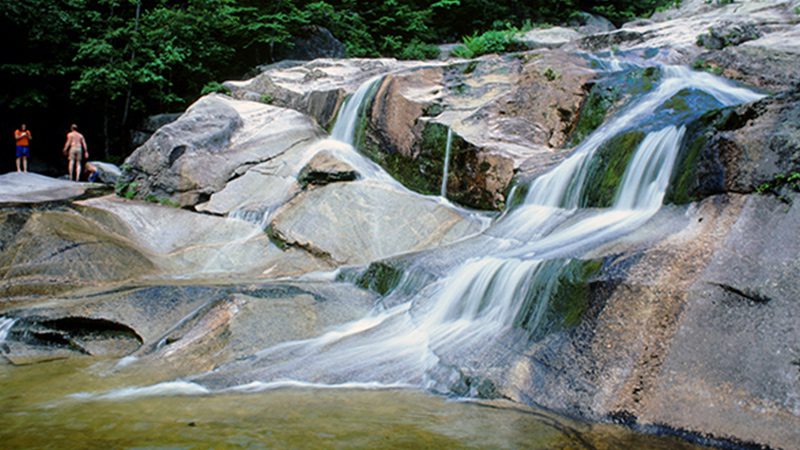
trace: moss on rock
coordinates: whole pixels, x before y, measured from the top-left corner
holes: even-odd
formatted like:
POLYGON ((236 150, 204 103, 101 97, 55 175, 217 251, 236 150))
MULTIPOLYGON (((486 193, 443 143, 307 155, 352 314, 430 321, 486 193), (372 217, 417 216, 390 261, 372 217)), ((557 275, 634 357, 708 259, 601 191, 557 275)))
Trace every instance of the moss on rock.
POLYGON ((652 67, 629 70, 613 74, 596 82, 592 87, 580 110, 578 121, 567 144, 573 146, 580 144, 583 140, 603 123, 612 111, 616 110, 628 103, 630 99, 648 92, 652 90, 660 79, 662 74, 659 69, 652 67))
POLYGON ((558 259, 543 262, 532 275, 528 290, 525 294, 525 301, 514 321, 515 326, 527 330, 532 341, 538 340, 551 333, 573 327, 579 324, 589 304, 590 284, 592 277, 597 274, 602 266, 602 260, 582 260, 558 259))
POLYGON ((628 164, 635 151, 644 138, 646 133, 637 130, 626 132, 616 136, 605 143, 595 152, 583 188, 580 203, 582 207, 608 207, 612 205, 628 164))

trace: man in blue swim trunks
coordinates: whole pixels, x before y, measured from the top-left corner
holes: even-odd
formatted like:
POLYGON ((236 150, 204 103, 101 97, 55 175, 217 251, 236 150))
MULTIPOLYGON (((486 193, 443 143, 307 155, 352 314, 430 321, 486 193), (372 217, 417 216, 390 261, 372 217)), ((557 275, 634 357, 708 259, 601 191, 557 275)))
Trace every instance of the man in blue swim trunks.
POLYGON ((26 124, 22 124, 20 129, 15 130, 16 150, 16 163, 17 173, 22 171, 27 172, 27 160, 30 155, 29 146, 29 142, 32 138, 29 130, 27 130, 26 124))

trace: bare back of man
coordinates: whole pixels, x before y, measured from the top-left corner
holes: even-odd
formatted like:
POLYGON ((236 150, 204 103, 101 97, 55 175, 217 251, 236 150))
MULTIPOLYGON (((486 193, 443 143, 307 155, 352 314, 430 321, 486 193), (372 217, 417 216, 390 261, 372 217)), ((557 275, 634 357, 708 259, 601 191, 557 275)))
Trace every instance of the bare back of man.
POLYGON ((69 157, 68 169, 70 180, 75 175, 74 181, 80 181, 81 166, 82 159, 88 159, 88 150, 84 136, 77 130, 77 125, 72 125, 71 130, 67 135, 67 137, 63 151, 65 155, 69 157))

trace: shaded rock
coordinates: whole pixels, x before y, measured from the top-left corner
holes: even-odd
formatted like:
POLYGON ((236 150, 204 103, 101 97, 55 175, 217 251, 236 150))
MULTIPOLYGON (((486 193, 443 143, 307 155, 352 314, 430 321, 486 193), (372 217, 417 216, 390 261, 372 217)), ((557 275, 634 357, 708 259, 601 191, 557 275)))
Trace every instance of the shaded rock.
POLYGON ((281 250, 272 244, 260 226, 241 220, 221 218, 158 205, 127 201, 114 197, 103 197, 82 202, 74 207, 26 210, 22 208, 0 210, 0 294, 6 298, 56 294, 88 286, 97 286, 150 279, 181 279, 277 277, 331 269, 330 265, 300 250, 294 249, 281 250))
POLYGON ((529 49, 550 48, 558 48, 580 38, 582 34, 575 30, 570 28, 558 27, 550 27, 552 28, 536 29, 528 31, 516 39, 529 49))
POLYGON ((121 281, 155 274, 157 267, 141 249, 131 245, 129 241, 115 232, 113 228, 121 226, 120 222, 111 222, 102 228, 97 222, 69 209, 32 211, 11 241, 5 243, 3 251, 0 255, 0 295, 6 298, 17 296, 52 294, 82 286, 121 281))
POLYGON ((684 202, 723 192, 751 193, 761 184, 770 181, 778 174, 786 174, 800 170, 800 91, 796 90, 773 97, 767 97, 757 102, 719 111, 706 116, 691 127, 684 142, 667 199, 674 202, 684 202))
POLYGON ((16 364, 26 364, 56 358, 73 357, 88 354, 110 356, 132 355, 147 362, 148 370, 157 370, 164 365, 170 377, 192 374, 210 369, 236 358, 251 355, 264 348, 285 341, 311 337, 331 326, 359 318, 369 312, 375 297, 367 291, 340 284, 298 283, 262 284, 159 284, 106 291, 98 290, 58 298, 55 302, 34 303, 3 309, 3 314, 17 319, 6 341, 8 349, 3 356, 16 364))
POLYGON ((569 25, 576 28, 579 33, 586 35, 605 33, 613 31, 617 28, 613 23, 604 17, 586 12, 578 12, 570 21, 569 25))
POLYGON ((319 58, 344 58, 346 55, 346 48, 328 29, 317 26, 310 26, 294 39, 289 47, 280 51, 276 55, 276 59, 301 60, 301 61, 312 60, 319 58))
POLYGON ((792 89, 797 83, 800 76, 797 60, 800 55, 800 24, 788 30, 767 34, 758 39, 747 42, 741 45, 699 55, 697 61, 705 66, 719 71, 723 76, 772 92, 780 92, 792 89))
POLYGON ((624 44, 637 44, 645 41, 645 34, 641 32, 627 29, 623 29, 605 33, 587 36, 581 39, 580 43, 580 47, 590 51, 594 51, 624 44))
POLYGON ((735 46, 761 37, 761 33, 756 27, 755 23, 724 23, 724 22, 709 29, 709 33, 698 36, 697 44, 708 49, 717 50, 730 46, 735 46))
POLYGON ((29 172, 25 173, 12 172, 0 176, 0 203, 21 203, 26 204, 61 201, 82 197, 98 185, 72 182, 67 180, 57 179, 29 172))
POLYGON ((144 144, 158 129, 178 119, 183 113, 166 113, 164 114, 159 114, 146 117, 135 129, 131 131, 130 148, 137 148, 144 144))
POLYGON ((123 190, 132 190, 139 197, 165 198, 184 206, 196 205, 224 187, 226 182, 249 167, 276 157, 298 145, 309 142, 320 136, 322 132, 310 119, 295 111, 290 111, 257 103, 233 100, 219 95, 210 95, 196 102, 180 119, 160 129, 146 144, 135 151, 126 161, 128 167, 121 180, 123 190))
POLYGON ((338 159, 330 151, 323 151, 318 153, 303 167, 298 176, 298 181, 305 188, 308 184, 319 185, 324 185, 336 182, 356 180, 359 176, 358 172, 350 165, 338 159))
POLYGON ((800 410, 797 393, 797 348, 800 331, 790 323, 800 314, 800 305, 796 300, 800 287, 794 275, 799 268, 796 260, 799 206, 788 206, 766 196, 712 197, 684 211, 663 211, 649 224, 629 237, 600 251, 606 255, 602 271, 591 280, 589 303, 579 326, 552 334, 535 344, 509 368, 506 381, 497 386, 503 395, 588 417, 624 420, 628 425, 664 426, 712 438, 790 449, 799 438, 800 410), (653 231, 663 226, 665 215, 674 214, 671 231, 653 231))
POLYGON ((330 269, 329 265, 295 249, 283 251, 272 244, 259 225, 238 219, 217 217, 164 206, 125 201, 116 197, 104 197, 81 202, 82 206, 88 207, 83 214, 96 216, 102 219, 107 216, 123 225, 113 228, 140 248, 144 249, 159 269, 159 274, 165 278, 179 277, 193 279, 212 277, 241 277, 264 276, 277 277, 302 274, 306 272, 330 269))
POLYGON ((396 254, 438 246, 463 238, 480 230, 479 223, 459 212, 432 200, 384 186, 362 181, 347 183, 335 183, 316 189, 303 192, 276 213, 271 224, 272 236, 288 245, 300 247, 339 264, 361 264, 396 254))
MULTIPOLYGON (((658 56, 658 60, 671 64, 691 64, 703 51, 702 47, 698 47, 698 37, 712 29, 750 29, 754 27, 757 32, 767 35, 786 31, 796 25, 796 15, 788 3, 782 2, 737 2, 717 7, 693 0, 682 2, 679 9, 672 9, 663 13, 657 13, 652 21, 637 21, 625 24, 621 30, 585 37, 580 43, 581 48, 594 51, 617 46, 621 50, 656 48, 668 49, 665 53, 658 56)), ((742 38, 731 35, 732 42, 743 42, 742 38)), ((753 40, 738 46, 749 45, 753 40)))

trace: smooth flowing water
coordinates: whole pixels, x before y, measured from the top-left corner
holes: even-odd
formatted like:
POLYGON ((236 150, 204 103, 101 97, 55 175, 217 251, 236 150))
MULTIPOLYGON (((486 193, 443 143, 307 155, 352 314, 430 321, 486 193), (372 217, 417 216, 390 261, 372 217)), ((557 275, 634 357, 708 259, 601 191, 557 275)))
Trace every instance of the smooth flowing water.
POLYGON ((450 160, 452 141, 452 128, 448 128, 445 151, 445 156, 443 164, 443 173, 440 194, 441 197, 446 197, 447 188, 447 184, 449 173, 450 160))
POLYGON ((255 394, 233 393, 204 396, 154 396, 125 401, 86 401, 70 396, 77 387, 89 390, 110 390, 128 384, 147 383, 154 375, 140 372, 128 372, 123 376, 103 376, 111 362, 86 358, 18 367, 0 365, 0 438, 3 448, 99 448, 387 448, 520 448, 543 449, 608 449, 629 448, 682 449, 697 448, 676 438, 641 435, 619 426, 584 423, 537 410, 504 403, 480 404, 454 401, 413 390, 325 390, 291 389, 255 394))
POLYGON ((482 253, 453 266, 444 277, 404 297, 396 295, 367 317, 312 339, 290 342, 262 350, 247 361, 235 362, 194 378, 193 382, 212 390, 229 389, 236 386, 253 391, 273 389, 285 385, 287 379, 316 386, 352 383, 418 386, 441 392, 451 392, 464 370, 497 371, 508 365, 512 353, 507 342, 527 341, 525 337, 539 326, 559 275, 569 268, 571 259, 640 227, 660 209, 685 130, 681 123, 647 132, 627 166, 612 207, 592 210, 579 208, 594 154, 606 142, 624 131, 646 127, 650 116, 660 105, 687 88, 707 93, 723 106, 759 99, 760 95, 711 75, 679 67, 662 67, 663 79, 655 89, 639 98, 586 138, 560 165, 532 182, 524 203, 501 218, 486 232, 508 243, 480 249, 482 253))
MULTIPOLYGON (((547 321, 546 314, 560 275, 573 269, 576 258, 643 225, 660 209, 685 132, 684 123, 663 124, 651 130, 649 118, 656 109, 684 89, 699 90, 713 97, 720 107, 759 99, 760 95, 713 76, 679 67, 662 67, 663 78, 655 89, 641 96, 586 138, 560 165, 530 183, 524 202, 501 216, 483 235, 458 245, 468 257, 453 256, 441 276, 415 277, 415 266, 407 267, 405 281, 367 316, 310 339, 283 343, 186 379, 163 382, 165 376, 137 376, 132 359, 108 364, 128 366, 121 376, 99 375, 114 372, 81 362, 50 363, 32 368, 0 368, 4 388, 0 394, 0 440, 10 447, 44 447, 51 438, 68 440, 77 447, 186 446, 200 441, 207 446, 473 447, 588 448, 679 448, 687 445, 668 439, 635 435, 613 427, 582 424, 538 412, 451 402, 409 388, 476 396, 474 385, 466 392, 457 389, 466 372, 501 380, 516 354, 547 321), (581 208, 595 154, 611 139, 631 129, 647 132, 631 157, 610 208, 581 208)), ((353 149, 358 121, 378 79, 366 83, 343 105, 333 133, 334 151, 368 178, 396 183, 379 167, 353 149)), ((0 318, 0 333, 13 325, 0 318)))

